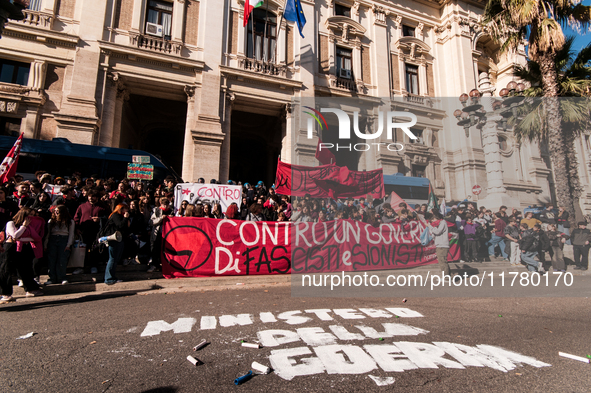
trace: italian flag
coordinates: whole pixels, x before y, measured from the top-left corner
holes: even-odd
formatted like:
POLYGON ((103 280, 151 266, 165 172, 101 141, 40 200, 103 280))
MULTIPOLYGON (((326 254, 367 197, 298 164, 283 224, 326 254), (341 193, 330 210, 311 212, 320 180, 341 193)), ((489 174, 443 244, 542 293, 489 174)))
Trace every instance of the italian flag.
POLYGON ((247 25, 250 15, 253 9, 256 8, 261 7, 263 4, 263 0, 246 0, 245 3, 244 9, 243 24, 244 28, 247 25))

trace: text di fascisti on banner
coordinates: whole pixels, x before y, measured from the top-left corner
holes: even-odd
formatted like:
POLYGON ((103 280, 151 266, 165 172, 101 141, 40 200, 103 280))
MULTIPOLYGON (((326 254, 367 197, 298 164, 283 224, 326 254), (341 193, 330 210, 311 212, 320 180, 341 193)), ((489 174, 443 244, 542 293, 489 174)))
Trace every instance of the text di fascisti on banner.
MULTIPOLYGON (((436 263, 435 249, 433 245, 426 247, 421 246, 419 237, 425 225, 414 221, 406 232, 398 224, 384 224, 378 227, 352 220, 339 220, 320 223, 259 222, 175 217, 166 220, 163 229, 163 273, 166 278, 230 275, 263 275, 270 274, 367 271, 413 267, 436 263)), ((452 259, 454 252, 452 247, 449 254, 452 259)))

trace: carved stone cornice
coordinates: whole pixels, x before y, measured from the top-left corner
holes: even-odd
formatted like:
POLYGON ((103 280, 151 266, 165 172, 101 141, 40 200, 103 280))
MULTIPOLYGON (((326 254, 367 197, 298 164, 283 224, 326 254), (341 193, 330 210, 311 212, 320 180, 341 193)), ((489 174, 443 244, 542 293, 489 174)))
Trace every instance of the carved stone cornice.
POLYGON ((344 42, 348 42, 351 39, 361 39, 365 34, 366 30, 361 24, 354 20, 348 17, 338 15, 340 16, 332 16, 327 19, 326 23, 326 27, 336 36, 340 36, 344 42))

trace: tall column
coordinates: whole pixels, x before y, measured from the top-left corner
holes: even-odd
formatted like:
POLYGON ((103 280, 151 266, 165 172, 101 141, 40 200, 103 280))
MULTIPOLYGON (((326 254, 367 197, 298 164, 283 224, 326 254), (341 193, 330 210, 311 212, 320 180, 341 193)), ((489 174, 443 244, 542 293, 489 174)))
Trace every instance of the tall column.
POLYGON ((91 144, 96 138, 96 134, 100 125, 96 97, 101 53, 99 42, 103 38, 104 22, 106 15, 107 1, 85 0, 77 0, 76 15, 79 20, 79 32, 80 44, 76 47, 72 68, 68 70, 65 94, 60 111, 54 114, 54 118, 57 123, 57 136, 67 138, 78 143, 91 144))
POLYGON ((101 120, 101 125, 99 137, 99 146, 111 147, 113 143, 113 134, 116 105, 117 93, 120 76, 117 72, 107 72, 107 85, 105 89, 105 95, 101 120))
POLYGON ((482 127, 482 140, 485 162, 487 185, 486 189, 487 193, 486 197, 478 203, 492 209, 496 209, 503 205, 510 207, 520 207, 519 200, 508 195, 504 182, 503 170, 498 138, 497 123, 502 120, 502 116, 493 114, 492 109, 492 97, 484 97, 482 103, 487 111, 487 117, 486 121, 482 127))
POLYGON ((222 130, 224 134, 224 140, 222 146, 220 169, 220 182, 226 182, 229 180, 230 162, 231 129, 231 121, 232 107, 235 100, 235 96, 233 93, 225 91, 224 114, 224 118, 222 122, 222 130))
POLYGON ((193 85, 186 85, 184 90, 187 95, 187 112, 184 143, 183 154, 182 178, 186 182, 193 182, 197 180, 194 176, 193 167, 195 145, 194 144, 192 134, 192 130, 195 124, 195 118, 196 106, 195 97, 196 87, 193 85))
POLYGON ((121 136, 122 116, 123 106, 124 102, 129 99, 129 91, 121 82, 117 88, 117 90, 114 115, 113 120, 113 134, 112 147, 119 148, 121 143, 121 136))

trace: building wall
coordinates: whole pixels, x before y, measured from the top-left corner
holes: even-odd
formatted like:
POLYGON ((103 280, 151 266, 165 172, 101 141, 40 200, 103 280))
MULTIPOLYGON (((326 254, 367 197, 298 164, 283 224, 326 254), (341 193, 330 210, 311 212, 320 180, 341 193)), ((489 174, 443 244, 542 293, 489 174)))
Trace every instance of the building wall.
MULTIPOLYGON (((79 142, 115 146, 125 139, 129 120, 121 117, 130 96, 139 95, 182 101, 187 105, 182 176, 189 181, 200 177, 226 180, 230 171, 231 112, 237 110, 278 117, 283 161, 314 165, 315 142, 300 137, 307 124, 292 99, 311 97, 356 97, 370 101, 378 98, 412 111, 420 116, 417 127, 424 135, 422 144, 412 144, 400 134, 396 136, 407 143, 404 155, 382 154, 359 157, 359 167, 368 170, 381 165, 387 174, 402 171, 411 176, 413 165, 424 165, 438 195, 454 200, 487 198, 491 167, 485 156, 482 134, 474 127, 467 138, 451 113, 460 106, 456 99, 443 99, 466 93, 482 84, 479 74, 484 71, 490 78, 489 93, 495 96, 511 79, 512 65, 524 62, 524 52, 499 56, 498 48, 481 30, 478 23, 484 3, 451 2, 439 3, 336 0, 336 4, 350 7, 350 17, 335 16, 334 1, 320 2, 301 0, 307 21, 302 38, 296 25, 283 21, 277 32, 277 64, 255 62, 245 57, 246 31, 243 25, 243 0, 169 0, 173 8, 170 41, 146 33, 146 0, 43 0, 39 11, 28 11, 30 17, 21 22, 9 22, 3 37, 0 57, 32 64, 28 86, 0 85, 0 100, 19 102, 18 109, 6 115, 22 118, 21 129, 29 137, 49 139, 60 135, 79 142), (336 47, 351 49, 353 79, 337 77, 336 47), (420 92, 411 95, 405 83, 405 64, 418 66, 420 92), (472 187, 478 183, 485 191, 477 197, 472 195, 472 187), (414 28, 415 37, 404 37, 406 28, 414 28)), ((506 133, 508 151, 495 151, 508 195, 519 200, 522 206, 551 200, 552 179, 544 154, 536 144, 518 145, 510 133, 506 133)), ((583 137, 576 151, 581 158, 582 178, 586 188, 582 204, 591 209, 589 178, 588 148, 583 137)), ((268 12, 280 14, 284 1, 268 0, 268 12)))

